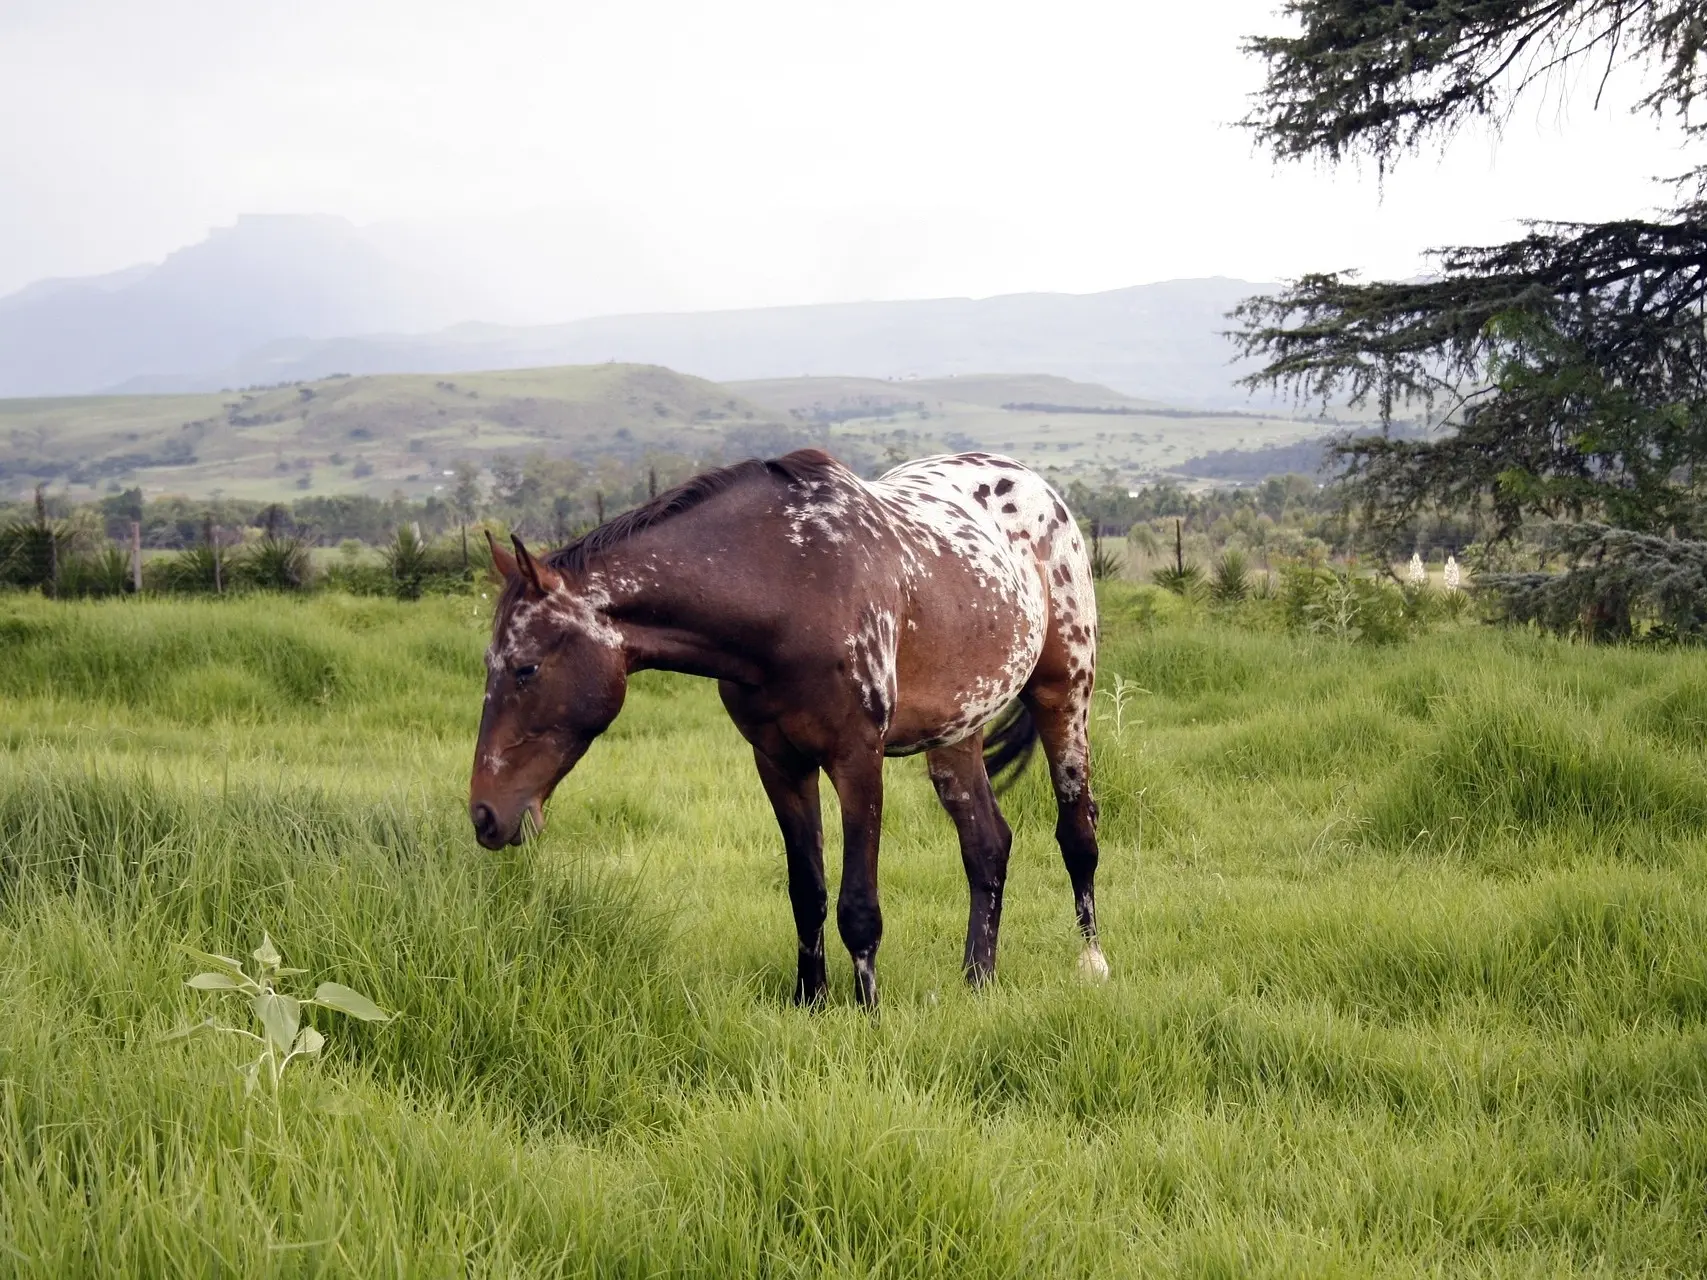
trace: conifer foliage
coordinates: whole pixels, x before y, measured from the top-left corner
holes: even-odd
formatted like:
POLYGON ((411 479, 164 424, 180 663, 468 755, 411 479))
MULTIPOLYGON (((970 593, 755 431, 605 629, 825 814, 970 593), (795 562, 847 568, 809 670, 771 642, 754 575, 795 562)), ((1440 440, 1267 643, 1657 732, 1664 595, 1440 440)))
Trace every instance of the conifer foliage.
MULTIPOLYGON (((1275 295, 1247 300, 1235 313, 1242 350, 1264 361, 1249 383, 1378 405, 1387 421, 1397 405, 1426 401, 1444 413, 1445 430, 1422 440, 1385 434, 1344 441, 1338 448, 1349 490, 1373 529, 1396 528, 1433 509, 1476 510, 1491 518, 1492 534, 1512 537, 1526 519, 1581 522, 1681 539, 1707 538, 1707 223, 1707 166, 1675 180, 1669 208, 1658 214, 1603 223, 1532 222, 1523 237, 1501 245, 1438 249, 1430 277, 1411 282, 1365 282, 1346 272, 1306 275, 1275 295)), ((1267 81, 1245 123, 1279 158, 1373 159, 1382 169, 1480 116, 1498 127, 1522 98, 1619 71, 1644 77, 1638 109, 1678 121, 1691 145, 1699 145, 1699 106, 1707 81, 1707 2, 1684 0, 1293 0, 1284 10, 1300 27, 1294 36, 1253 38, 1246 48, 1267 63, 1267 81)))

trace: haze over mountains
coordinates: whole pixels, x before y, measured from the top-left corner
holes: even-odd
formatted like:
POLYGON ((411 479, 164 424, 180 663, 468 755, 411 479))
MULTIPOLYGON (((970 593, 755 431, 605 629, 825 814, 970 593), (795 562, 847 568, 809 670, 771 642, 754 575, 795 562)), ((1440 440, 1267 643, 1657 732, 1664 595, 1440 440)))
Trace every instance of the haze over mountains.
POLYGON ((0 397, 199 391, 321 378, 336 373, 442 373, 616 361, 657 364, 718 381, 828 374, 894 379, 977 373, 1045 373, 1104 384, 1128 395, 1195 407, 1249 408, 1224 331, 1228 309, 1265 285, 1223 278, 1172 281, 1086 295, 1031 293, 988 298, 837 303, 739 310, 592 317, 548 325, 510 326, 476 322, 491 282, 477 290, 453 263, 435 261, 430 245, 394 239, 331 217, 246 217, 155 264, 90 279, 42 281, 0 300, 0 397))

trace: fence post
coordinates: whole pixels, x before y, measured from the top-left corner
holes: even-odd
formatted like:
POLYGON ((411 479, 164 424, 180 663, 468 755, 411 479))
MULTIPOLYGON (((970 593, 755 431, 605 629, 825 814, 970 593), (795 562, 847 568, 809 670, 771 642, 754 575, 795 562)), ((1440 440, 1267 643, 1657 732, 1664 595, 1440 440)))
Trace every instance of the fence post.
POLYGON ((649 468, 648 477, 648 488, 649 498, 655 499, 657 495, 657 475, 656 468, 649 468))
POLYGON ((596 518, 597 524, 601 525, 605 522, 604 505, 604 500, 602 490, 595 493, 596 509, 596 518))
POLYGON ((204 519, 204 533, 207 544, 210 550, 216 594, 223 594, 222 569, 215 527, 211 515, 204 519))
POLYGON ((131 535, 130 541, 132 586, 133 592, 140 595, 142 588, 142 566, 140 528, 140 522, 133 520, 130 525, 131 535))
POLYGON ((34 503, 38 534, 41 544, 45 545, 46 556, 45 575, 42 585, 45 596, 53 597, 57 595, 58 573, 57 540, 48 520, 45 499, 45 485, 37 484, 34 495, 34 503))

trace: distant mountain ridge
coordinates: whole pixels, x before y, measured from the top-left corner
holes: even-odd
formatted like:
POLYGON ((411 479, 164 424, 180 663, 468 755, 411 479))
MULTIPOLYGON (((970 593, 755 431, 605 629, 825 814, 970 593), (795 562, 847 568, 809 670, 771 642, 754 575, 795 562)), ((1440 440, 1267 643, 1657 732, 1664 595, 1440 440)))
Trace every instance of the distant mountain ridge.
POLYGON ((247 216, 157 263, 90 278, 42 280, 0 300, 0 397, 89 394, 138 378, 156 378, 182 385, 206 381, 202 376, 242 359, 246 352, 286 335, 329 337, 341 333, 436 326, 455 318, 435 285, 389 255, 346 220, 331 217, 247 216))
POLYGON ((1106 385, 1128 395, 1192 407, 1244 407, 1225 315, 1238 301, 1271 286, 1225 278, 1169 281, 1092 294, 1028 293, 993 297, 835 303, 719 311, 613 315, 531 327, 456 322, 473 305, 449 280, 340 218, 246 217, 155 265, 88 279, 41 281, 0 301, 0 397, 127 392, 186 392, 311 380, 337 373, 443 373, 618 361, 662 365, 717 382, 815 375, 843 375, 886 380, 1035 372, 1106 385))

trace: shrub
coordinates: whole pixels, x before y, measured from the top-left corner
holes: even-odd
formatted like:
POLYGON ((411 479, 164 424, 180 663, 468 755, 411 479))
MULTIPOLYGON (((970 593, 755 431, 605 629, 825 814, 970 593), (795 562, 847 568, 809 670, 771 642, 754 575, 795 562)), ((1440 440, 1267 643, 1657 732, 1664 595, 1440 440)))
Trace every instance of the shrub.
POLYGON ((1619 640, 1642 634, 1647 638, 1671 641, 1707 639, 1707 541, 1671 538, 1588 523, 1557 526, 1547 532, 1546 549, 1566 556, 1570 566, 1562 573, 1505 571, 1478 574, 1475 587, 1499 617, 1512 622, 1533 622, 1556 633, 1577 634, 1588 640, 1619 640))
POLYGON ((1201 598, 1205 584, 1201 569, 1195 564, 1185 563, 1156 569, 1152 573, 1152 580, 1155 584, 1172 593, 1188 600, 1201 598))
POLYGON ((470 574, 463 569, 460 552, 446 547, 437 547, 422 537, 413 525, 400 525, 392 541, 382 552, 392 591, 400 599, 417 599, 427 592, 440 593, 467 589, 470 574))
POLYGON ((116 545, 110 544, 91 554, 64 556, 60 565, 59 593, 63 596, 106 596, 122 594, 132 586, 129 556, 124 549, 116 545))
POLYGON ((236 556, 235 574, 245 585, 274 590, 299 590, 309 585, 313 576, 313 567, 308 546, 303 538, 268 534, 236 556))
POLYGON ((66 532, 54 523, 41 524, 19 520, 0 529, 0 584, 30 588, 47 586, 51 577, 53 540, 57 539, 62 547, 66 532))
POLYGON ((1282 567, 1280 597, 1287 629, 1373 644, 1392 643, 1410 636, 1426 619, 1421 588, 1411 594, 1396 586, 1352 571, 1295 562, 1282 567))
POLYGON ((204 542, 184 549, 165 561, 158 573, 158 585, 168 590, 190 593, 228 589, 232 584, 231 556, 226 548, 204 542))
POLYGON ((1225 606, 1235 605, 1245 600, 1249 593, 1249 585, 1247 580, 1248 566, 1245 555, 1237 549, 1229 548, 1217 559, 1209 586, 1209 594, 1214 603, 1225 606))

